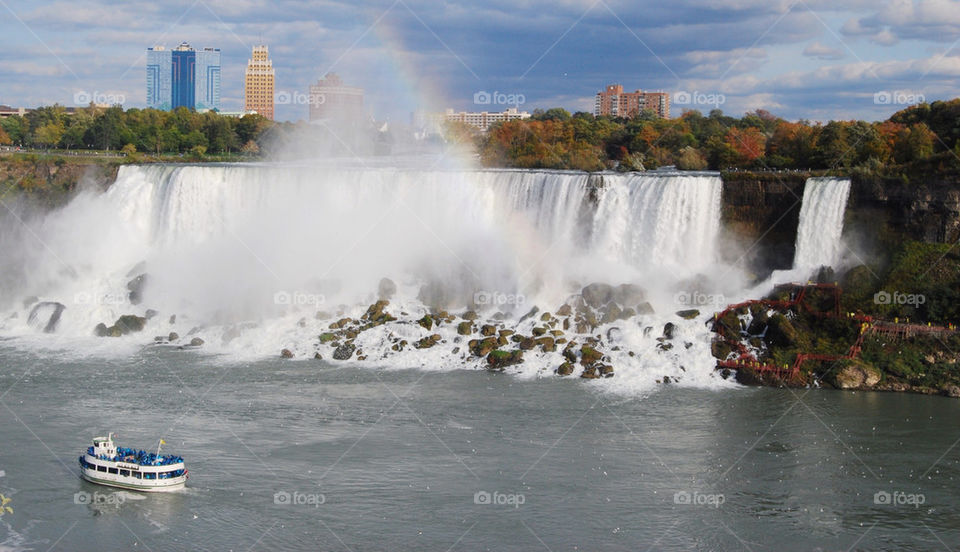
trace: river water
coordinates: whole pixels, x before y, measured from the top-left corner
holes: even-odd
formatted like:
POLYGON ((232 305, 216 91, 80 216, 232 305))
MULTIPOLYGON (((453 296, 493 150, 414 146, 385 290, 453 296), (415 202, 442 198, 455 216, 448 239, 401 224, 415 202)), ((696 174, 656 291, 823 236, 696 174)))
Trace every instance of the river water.
POLYGON ((945 398, 893 394, 754 388, 697 389, 665 385, 650 394, 628 398, 583 381, 557 378, 525 379, 473 370, 396 370, 330 366, 322 362, 266 360, 244 364, 171 348, 147 348, 126 357, 104 360, 53 351, 31 352, 8 342, 0 345, 0 490, 14 510, 0 515, 0 550, 565 550, 927 550, 955 548, 960 540, 960 516, 957 511, 959 402, 945 398), (118 492, 80 480, 76 460, 95 435, 117 431, 119 445, 148 448, 165 438, 165 451, 184 456, 191 474, 187 489, 157 496, 118 492))

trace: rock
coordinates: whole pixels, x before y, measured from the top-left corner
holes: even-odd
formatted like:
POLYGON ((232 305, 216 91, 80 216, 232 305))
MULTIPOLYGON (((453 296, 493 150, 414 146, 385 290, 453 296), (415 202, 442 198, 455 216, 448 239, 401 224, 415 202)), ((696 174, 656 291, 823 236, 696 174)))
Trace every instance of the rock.
POLYGON ((670 384, 672 380, 671 379, 669 376, 664 376, 662 379, 662 383, 665 384, 670 384))
POLYGON ((547 333, 547 329, 543 327, 534 327, 532 330, 532 334, 537 337, 542 336, 547 333))
POLYGON ((175 324, 177 319, 177 318, 176 314, 174 314, 170 316, 169 321, 168 319, 169 324, 175 324))
POLYGON ((614 292, 614 288, 608 284, 600 283, 593 283, 586 286, 581 290, 581 294, 586 304, 595 309, 605 305, 613 299, 614 292))
POLYGON ((595 348, 584 345, 581 349, 580 363, 584 366, 589 366, 594 364, 602 359, 603 355, 597 350, 595 348))
POLYGON ((563 317, 572 315, 572 307, 568 304, 563 304, 557 311, 557 315, 563 317))
POLYGON ((382 299, 369 306, 362 319, 371 322, 380 323, 387 317, 391 316, 383 311, 389 304, 389 300, 382 299))
POLYGON ((614 377, 614 370, 612 365, 601 364, 597 366, 598 373, 601 377, 605 378, 614 377))
POLYGON ((326 332, 319 336, 319 339, 321 343, 325 343, 330 342, 336 339, 336 335, 334 333, 326 332))
POLYGON ((54 333, 59 323, 62 314, 66 307, 62 304, 58 302, 43 301, 36 304, 32 309, 28 317, 28 324, 32 327, 42 330, 45 333, 54 333))
POLYGON ((151 309, 147 309, 145 313, 145 317, 148 321, 149 320, 153 318, 159 314, 157 310, 151 309))
POLYGON ((846 365, 834 372, 831 383, 838 389, 868 389, 873 387, 881 381, 882 375, 880 371, 872 366, 860 360, 850 360, 846 365))
POLYGON ((602 310, 602 317, 600 321, 601 324, 607 324, 612 323, 620 319, 622 313, 622 309, 615 303, 611 303, 602 310))
POLYGON ((390 300, 395 294, 397 290, 396 284, 390 278, 382 278, 378 285, 378 298, 382 300, 390 300))
POLYGON ((531 337, 522 337, 519 343, 519 348, 522 350, 532 350, 536 345, 536 340, 531 337))
POLYGON ((550 321, 552 317, 550 313, 549 312, 545 312, 541 315, 540 319, 542 322, 546 322, 550 321))
POLYGON ((108 337, 110 333, 108 327, 103 323, 98 323, 94 329, 94 334, 98 337, 108 337))
POLYGON ((280 354, 281 358, 288 359, 290 359, 294 357, 294 355, 292 351, 288 349, 284 348, 282 350, 280 354))
POLYGON ((351 318, 342 318, 335 322, 329 325, 329 329, 339 329, 344 328, 355 321, 351 318))
POLYGON ((23 310, 28 308, 35 303, 37 303, 40 299, 36 296, 30 296, 26 298, 22 301, 23 310))
POLYGON ((563 349, 562 355, 568 362, 573 363, 577 363, 577 356, 576 352, 573 348, 569 346, 563 349))
POLYGON ((460 317, 468 321, 472 321, 477 320, 478 316, 476 312, 472 310, 468 310, 460 317))
POLYGON ((313 358, 316 360, 323 360, 323 358, 320 352, 315 352, 315 354, 313 358))
POLYGON ((504 329, 500 329, 498 334, 502 337, 508 338, 514 335, 516 333, 512 330, 504 329))
POLYGON ((341 345, 336 348, 332 357, 336 360, 347 360, 351 358, 357 347, 353 344, 348 342, 341 345))
POLYGON ((754 314, 750 324, 747 329, 747 333, 754 336, 762 335, 767 327, 769 316, 766 308, 762 309, 758 309, 754 314))
POLYGON ((139 275, 128 282, 126 287, 129 291, 128 297, 132 305, 137 305, 142 302, 143 292, 148 280, 148 275, 144 273, 139 275))
POLYGON ((536 339, 537 346, 538 344, 544 352, 554 352, 556 349, 556 343, 554 338, 550 336, 544 336, 536 339))
POLYGON ((687 320, 691 320, 695 318, 700 315, 700 311, 696 309, 689 309, 685 310, 677 311, 675 314, 680 317, 687 320))
POLYGON ((595 366, 589 366, 584 368, 584 370, 580 377, 586 379, 596 379, 599 377, 598 368, 595 366))
POLYGON ((636 305, 636 311, 637 315, 646 315, 655 314, 655 310, 649 302, 644 302, 636 305))
POLYGON ((941 389, 942 394, 949 397, 954 398, 960 398, 960 386, 953 384, 945 384, 941 389))
POLYGON ((671 321, 665 324, 663 332, 663 338, 668 340, 672 340, 675 336, 676 326, 671 321))
POLYGON ((646 291, 641 287, 635 284, 623 284, 613 289, 612 300, 622 305, 635 305, 646 300, 646 291))
POLYGON ((535 306, 534 307, 519 319, 518 323, 522 323, 526 320, 536 315, 539 311, 539 307, 535 306))
POLYGON ((110 336, 116 337, 142 331, 145 326, 147 319, 143 317, 139 317, 135 315, 123 315, 109 328, 107 328, 107 334, 110 336))
POLYGON ((168 341, 172 342, 175 341, 179 340, 179 334, 176 332, 170 332, 168 336, 168 341))
POLYGON ((464 336, 469 335, 473 333, 473 325, 471 321, 465 321, 458 324, 457 328, 458 334, 464 336))
POLYGON ((779 347, 788 348, 799 344, 800 340, 799 332, 795 328, 791 321, 783 314, 777 313, 770 317, 767 329, 766 340, 772 345, 779 347))
POLYGON ((190 342, 189 345, 193 347, 197 347, 201 346, 205 344, 204 340, 198 337, 193 337, 190 342))
POLYGON ((478 357, 484 357, 497 348, 499 344, 496 338, 492 337, 488 337, 481 340, 471 340, 468 345, 471 351, 471 353, 478 357))
POLYGON ((574 369, 574 365, 570 362, 564 362, 556 369, 555 373, 559 376, 567 376, 572 375, 574 369))
POLYGON ((523 362, 523 352, 518 350, 510 351, 504 351, 499 349, 490 352, 487 357, 488 369, 496 371, 502 371, 507 367, 513 365, 518 364, 523 362))
POLYGON ((480 331, 481 335, 487 337, 495 335, 497 332, 497 328, 492 325, 483 325, 480 331))
POLYGON ((425 349, 430 348, 434 346, 441 341, 441 337, 439 334, 434 334, 423 338, 414 343, 417 349, 425 349))
POLYGON ((428 331, 432 329, 434 324, 434 320, 431 315, 427 314, 417 321, 418 324, 428 331))

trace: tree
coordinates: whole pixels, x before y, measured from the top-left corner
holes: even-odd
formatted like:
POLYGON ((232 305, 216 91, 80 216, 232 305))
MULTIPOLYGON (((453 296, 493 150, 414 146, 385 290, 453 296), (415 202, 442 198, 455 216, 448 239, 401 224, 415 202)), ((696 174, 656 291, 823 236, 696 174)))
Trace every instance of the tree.
POLYGON ((707 168, 708 164, 706 159, 699 150, 690 146, 686 146, 681 152, 676 164, 678 169, 683 170, 703 170, 707 168))
POLYGON ((0 126, 0 145, 11 145, 13 142, 10 136, 6 132, 2 126, 0 126))
POLYGON ((62 124, 55 122, 49 122, 36 130, 34 134, 34 143, 47 147, 51 147, 58 144, 64 132, 62 124))
POLYGON ((894 148, 894 159, 899 163, 908 163, 918 161, 927 158, 933 154, 936 136, 925 123, 916 123, 907 128, 903 129, 898 133, 894 148))
POLYGON ((766 149, 766 137, 761 129, 754 127, 749 127, 742 129, 735 127, 731 127, 728 131, 725 139, 726 143, 736 154, 735 164, 741 166, 746 166, 751 164, 765 155, 766 149))
POLYGON ((255 155, 259 153, 260 149, 257 143, 253 140, 248 140, 241 149, 241 152, 248 155, 255 155))

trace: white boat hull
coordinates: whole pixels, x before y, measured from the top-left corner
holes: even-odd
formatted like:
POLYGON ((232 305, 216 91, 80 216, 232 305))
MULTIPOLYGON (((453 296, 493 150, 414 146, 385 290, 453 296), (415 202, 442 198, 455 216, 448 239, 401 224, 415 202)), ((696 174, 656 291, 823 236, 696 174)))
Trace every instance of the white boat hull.
POLYGON ((96 472, 92 474, 86 473, 90 470, 82 469, 81 477, 87 481, 96 484, 130 490, 144 492, 171 492, 185 488, 186 477, 177 478, 159 482, 130 481, 130 477, 113 476, 110 474, 104 474, 96 472), (114 477, 117 479, 106 479, 106 477, 114 477))

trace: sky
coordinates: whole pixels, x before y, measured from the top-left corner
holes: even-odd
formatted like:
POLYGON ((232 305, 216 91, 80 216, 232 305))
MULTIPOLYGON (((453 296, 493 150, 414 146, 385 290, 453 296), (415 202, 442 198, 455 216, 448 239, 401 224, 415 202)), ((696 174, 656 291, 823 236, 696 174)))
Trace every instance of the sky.
POLYGON ((561 107, 592 112, 595 94, 607 84, 620 83, 629 91, 638 89, 670 92, 673 117, 690 108, 706 112, 718 107, 732 116, 763 108, 789 120, 882 119, 912 103, 960 97, 960 0, 712 0, 708 2, 627 0, 284 0, 265 2, 252 0, 122 1, 94 0, 0 1, 0 104, 28 107, 57 103, 69 106, 98 101, 142 108, 145 104, 147 46, 174 47, 184 40, 196 48, 219 47, 222 51, 222 109, 241 110, 243 73, 253 45, 268 44, 276 73, 278 97, 289 102, 277 106, 278 120, 307 119, 309 85, 331 71, 348 83, 365 89, 365 109, 378 120, 408 122, 414 110, 441 111, 447 107, 472 111, 561 107))

